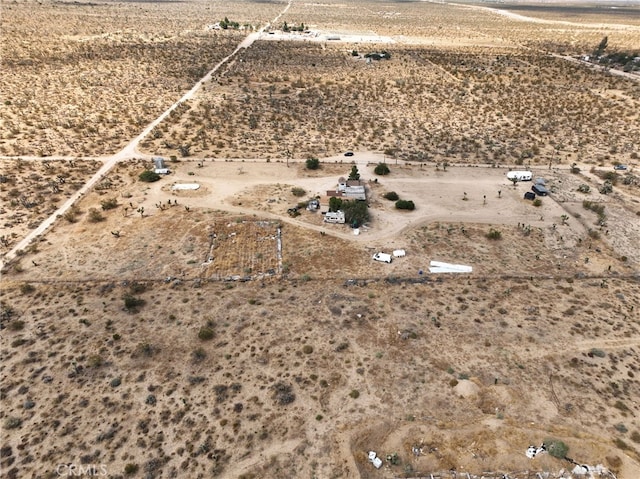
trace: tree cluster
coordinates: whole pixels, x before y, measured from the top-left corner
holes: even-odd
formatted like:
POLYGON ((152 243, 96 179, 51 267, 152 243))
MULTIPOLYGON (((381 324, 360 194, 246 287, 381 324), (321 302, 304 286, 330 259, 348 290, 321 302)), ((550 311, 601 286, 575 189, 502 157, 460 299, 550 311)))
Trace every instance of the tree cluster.
POLYGON ((219 22, 220 27, 225 30, 229 28, 235 29, 239 29, 240 25, 239 23, 235 21, 230 21, 226 16, 224 19, 219 22))
POLYGON ((283 32, 288 32, 293 31, 302 32, 305 30, 305 26, 303 22, 298 26, 289 26, 285 20, 282 29, 283 32))

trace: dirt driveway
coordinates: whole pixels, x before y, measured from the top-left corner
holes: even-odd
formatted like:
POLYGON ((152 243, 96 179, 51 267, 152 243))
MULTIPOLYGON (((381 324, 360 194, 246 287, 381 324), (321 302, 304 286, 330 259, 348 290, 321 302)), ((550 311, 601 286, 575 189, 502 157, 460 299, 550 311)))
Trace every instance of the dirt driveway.
MULTIPOLYGON (((534 207, 531 201, 522 199, 524 192, 530 190, 530 183, 521 183, 514 187, 506 178, 507 168, 462 167, 451 166, 445 171, 432 165, 388 163, 392 174, 380 177, 373 173, 374 166, 384 158, 376 153, 358 153, 352 158, 334 157, 323 160, 323 167, 314 173, 306 170, 303 163, 269 163, 258 161, 205 161, 200 168, 197 162, 181 162, 172 164, 173 173, 145 192, 144 200, 149 206, 175 196, 185 205, 274 217, 355 241, 381 245, 407 228, 435 221, 445 221, 549 227, 560 223, 565 210, 551 198, 545 198, 540 207, 534 207), (301 187, 311 196, 326 194, 326 190, 334 189, 340 176, 347 177, 353 165, 351 159, 358 167, 362 179, 368 182, 371 222, 356 235, 347 226, 322 224, 318 215, 289 218, 285 211, 303 196, 295 199, 290 193, 292 187, 301 187), (410 213, 395 210, 394 203, 383 198, 384 193, 394 191, 403 199, 415 201, 416 209, 410 213), (191 192, 174 192, 169 186, 176 183, 197 183, 201 186, 199 190, 191 192)), ((574 223, 575 234, 585 234, 579 223, 574 223)))

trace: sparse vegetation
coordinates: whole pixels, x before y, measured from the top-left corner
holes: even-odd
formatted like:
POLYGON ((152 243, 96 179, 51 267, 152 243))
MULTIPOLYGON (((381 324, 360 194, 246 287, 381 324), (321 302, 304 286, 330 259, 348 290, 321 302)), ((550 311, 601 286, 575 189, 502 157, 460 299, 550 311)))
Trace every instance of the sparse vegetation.
POLYGON ((635 19, 626 5, 613 9, 503 5, 504 9, 539 18, 539 23, 517 21, 476 7, 424 2, 360 3, 337 9, 322 4, 293 2, 273 27, 314 28, 312 33, 285 35, 272 29, 200 84, 200 78, 255 30, 284 10, 282 2, 163 2, 100 4, 17 2, 3 5, 3 55, 0 147, 1 249, 20 252, 3 262, 0 316, 3 424, 17 416, 22 424, 5 430, 0 463, 7 477, 38 477, 58 463, 108 464, 108 475, 128 477, 356 477, 363 475, 417 476, 439 471, 537 471, 574 467, 549 455, 530 462, 522 454, 529 443, 557 433, 565 444, 580 444, 574 460, 635 472, 639 464, 638 303, 637 157, 639 97, 635 82, 548 53, 576 56, 593 49, 604 34, 613 38, 604 55, 638 45, 635 29, 612 27, 635 19), (366 182, 367 201, 332 201, 349 212, 347 225, 324 224, 320 212, 302 211, 311 196, 320 198, 356 165, 366 182), (137 147, 144 159, 123 157, 43 233, 36 229, 88 181, 99 167, 198 82, 198 94, 177 106, 137 147), (521 198, 530 183, 509 187, 503 173, 515 165, 544 176, 554 194, 537 210, 521 198), (353 54, 349 28, 392 36, 394 44, 359 42, 387 49, 391 59, 353 54), (174 173, 151 185, 138 179, 155 154, 171 159, 174 173), (429 274, 431 259, 473 265, 472 274, 429 274), (381 198, 391 188, 416 202, 417 211, 402 214, 381 198), (579 208, 584 197, 606 206, 609 217, 579 208), (371 254, 406 249, 389 264, 375 263, 371 254), (385 154, 393 175, 369 178, 385 154), (246 22, 236 30, 207 24, 226 17, 246 22), (367 461, 366 452, 375 449, 386 466, 378 472, 367 461), (606 180, 618 183, 606 198, 597 193, 606 180), (198 190, 170 189, 185 180, 199 184, 198 190), (307 169, 305 159, 319 154, 318 171, 307 169), (546 19, 561 20, 568 11, 576 14, 560 28, 546 19), (103 223, 90 224, 91 208, 101 211, 103 223), (326 31, 340 31, 341 40, 326 41, 326 31), (286 214, 295 204, 301 212, 294 221, 286 214), (600 28, 575 28, 584 21, 600 28), (582 183, 595 192, 577 192, 582 183))
POLYGON ((144 299, 137 297, 134 296, 130 294, 126 294, 124 297, 124 305, 127 310, 134 311, 138 308, 144 305, 145 303, 144 299))
POLYGON ((307 191, 302 188, 298 187, 293 187, 291 190, 292 194, 297 197, 301 197, 305 195, 307 191))

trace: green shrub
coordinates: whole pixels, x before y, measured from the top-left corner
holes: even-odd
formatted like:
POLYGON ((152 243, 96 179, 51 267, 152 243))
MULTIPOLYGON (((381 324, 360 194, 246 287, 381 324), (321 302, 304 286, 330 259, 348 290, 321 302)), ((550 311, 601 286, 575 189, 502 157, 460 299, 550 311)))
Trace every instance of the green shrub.
POLYGON ((105 218, 98 209, 94 208, 90 208, 89 210, 88 221, 94 223, 100 222, 105 220, 105 218))
POLYGON ((115 198, 109 198, 111 199, 102 200, 101 202, 101 206, 103 210, 109 210, 117 208, 118 204, 117 199, 115 198))
POLYGON ((385 194, 384 193, 384 198, 391 201, 395 201, 399 200, 399 195, 394 191, 392 191, 385 194))
POLYGON ((9 330, 14 331, 20 331, 24 328, 25 322, 21 320, 10 321, 7 327, 9 330))
POLYGON ((360 394, 359 391, 354 389, 349 394, 350 397, 354 399, 356 399, 358 398, 360 394))
POLYGON ((313 351, 313 347, 310 345, 307 345, 303 346, 302 350, 304 354, 311 354, 313 351))
POLYGON ((3 427, 5 429, 14 429, 20 427, 23 421, 19 418, 14 416, 9 416, 4 420, 3 427))
POLYGON ((542 200, 538 198, 536 198, 532 203, 534 207, 540 207, 542 204, 542 200))
POLYGON ((205 326, 200 329, 198 333, 198 338, 203 341, 210 340, 214 338, 215 334, 212 328, 207 326, 205 326))
POLYGON ((397 200, 395 204, 396 209, 409 210, 413 210, 415 209, 415 205, 413 201, 409 200, 397 200))
POLYGON ((390 170, 386 163, 377 163, 379 164, 375 167, 374 172, 376 175, 380 175, 382 176, 386 175, 390 173, 390 170))
POLYGON ((306 160, 305 164, 307 169, 311 170, 315 170, 319 169, 320 165, 319 159, 314 157, 311 157, 306 160))
POLYGON ((138 472, 139 468, 138 464, 129 463, 125 465, 124 471, 126 475, 132 475, 138 472))
POLYGON ((160 175, 151 170, 146 170, 139 175, 139 180, 145 182, 154 182, 160 180, 160 175))
POLYGON ((547 438, 543 442, 545 446, 548 453, 552 456, 563 460, 568 452, 569 448, 562 440, 551 438, 547 438))
POLYGON ((501 232, 498 230, 491 228, 489 232, 486 235, 487 238, 493 240, 500 240, 502 237, 501 232))
POLYGON ((291 190, 292 194, 297 197, 301 197, 305 195, 306 193, 306 192, 303 188, 297 187, 293 187, 291 190))
POLYGON ((143 299, 135 297, 129 294, 128 294, 124 296, 124 303, 125 307, 127 310, 131 310, 135 309, 140 306, 144 305, 145 301, 143 299))

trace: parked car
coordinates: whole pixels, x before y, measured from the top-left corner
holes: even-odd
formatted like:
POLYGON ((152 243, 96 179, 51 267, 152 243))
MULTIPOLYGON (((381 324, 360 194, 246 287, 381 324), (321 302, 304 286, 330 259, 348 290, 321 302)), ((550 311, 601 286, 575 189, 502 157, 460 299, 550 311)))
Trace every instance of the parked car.
POLYGON ((540 184, 536 184, 531 188, 533 192, 539 196, 546 196, 550 193, 549 192, 545 186, 540 184))
POLYGON ((345 158, 346 157, 350 157, 354 156, 354 153, 352 151, 348 151, 344 153, 345 158))
POLYGON ((614 166, 614 170, 627 170, 627 166, 622 164, 619 164, 614 166))
POLYGON ((530 200, 534 200, 536 198, 536 194, 535 193, 531 191, 528 191, 524 193, 524 199, 530 200))

